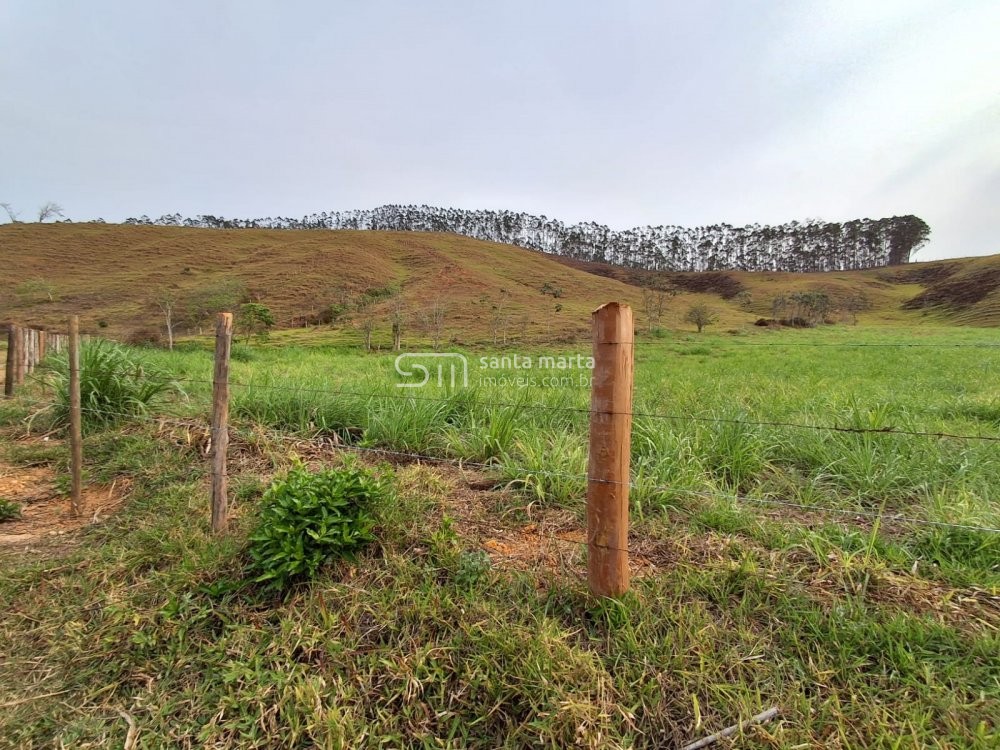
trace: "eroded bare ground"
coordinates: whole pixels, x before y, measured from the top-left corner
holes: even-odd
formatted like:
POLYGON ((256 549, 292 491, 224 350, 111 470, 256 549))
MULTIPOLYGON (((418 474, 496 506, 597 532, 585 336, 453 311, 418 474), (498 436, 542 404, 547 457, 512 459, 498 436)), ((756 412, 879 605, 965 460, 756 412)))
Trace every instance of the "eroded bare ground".
POLYGON ((0 460, 0 497, 20 506, 20 517, 0 523, 0 550, 22 550, 28 552, 36 548, 52 549, 66 546, 73 532, 92 524, 99 523, 117 511, 127 499, 129 487, 127 480, 119 480, 111 485, 92 485, 84 488, 80 515, 73 515, 69 495, 60 491, 55 469, 50 466, 19 467, 0 460))

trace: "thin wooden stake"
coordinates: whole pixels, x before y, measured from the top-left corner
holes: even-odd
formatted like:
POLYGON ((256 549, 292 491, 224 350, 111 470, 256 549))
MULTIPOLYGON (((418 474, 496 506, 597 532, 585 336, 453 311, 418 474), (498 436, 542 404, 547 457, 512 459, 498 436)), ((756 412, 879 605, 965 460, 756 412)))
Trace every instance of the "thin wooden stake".
POLYGON ((213 407, 211 431, 213 453, 212 474, 211 522, 213 532, 218 533, 225 531, 228 522, 227 469, 229 399, 229 376, 230 358, 233 324, 233 315, 229 313, 219 313, 217 320, 215 358, 213 385, 213 407))
POLYGON ((29 332, 27 328, 19 327, 18 334, 18 356, 15 380, 16 385, 23 384, 26 376, 27 368, 28 346, 28 338, 29 332))
POLYGON ((18 345, 19 335, 18 328, 15 324, 11 323, 8 330, 7 348, 5 372, 4 395, 9 398, 13 397, 16 383, 16 375, 18 351, 18 345))
POLYGON ((613 302, 598 308, 593 314, 594 365, 592 387, 587 505, 588 537, 588 578, 590 589, 596 596, 615 597, 624 594, 629 588, 628 543, 628 528, 633 375, 633 314, 629 306, 613 302))
POLYGON ((82 501, 82 466, 83 460, 80 379, 79 317, 74 315, 69 319, 69 362, 70 416, 71 472, 72 476, 71 505, 73 516, 80 516, 82 501))
POLYGON ((754 725, 766 723, 775 717, 778 713, 778 708, 774 707, 769 709, 754 716, 747 720, 729 727, 717 733, 697 741, 685 746, 682 750, 699 750, 716 742, 746 729, 754 725))

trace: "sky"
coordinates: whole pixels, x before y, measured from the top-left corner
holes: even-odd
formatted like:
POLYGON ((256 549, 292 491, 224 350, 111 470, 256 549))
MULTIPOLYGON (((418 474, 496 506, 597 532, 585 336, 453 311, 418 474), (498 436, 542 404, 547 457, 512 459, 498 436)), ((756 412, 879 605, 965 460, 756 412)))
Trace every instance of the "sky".
POLYGON ((293 216, 398 203, 526 211, 569 222, 594 221, 619 229, 649 224, 777 223, 815 218, 834 221, 915 213, 930 224, 933 236, 916 260, 1000 253, 1000 43, 1000 2, 951 0, 650 2, 424 0, 147 2, 5 0, 0 6, 0 197, 29 219, 45 201, 57 201, 72 220, 180 213, 236 217, 293 216))

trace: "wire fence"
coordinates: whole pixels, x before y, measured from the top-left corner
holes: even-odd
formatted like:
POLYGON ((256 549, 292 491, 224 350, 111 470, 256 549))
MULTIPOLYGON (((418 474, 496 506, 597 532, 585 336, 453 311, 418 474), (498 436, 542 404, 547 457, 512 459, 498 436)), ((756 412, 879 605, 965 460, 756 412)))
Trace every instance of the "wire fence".
MULTIPOLYGON (((721 500, 736 504, 792 509, 807 512, 905 525, 957 529, 1000 534, 1000 528, 986 525, 933 520, 905 514, 878 512, 856 507, 844 508, 798 502, 771 496, 750 495, 719 490, 699 490, 676 486, 615 481, 593 477, 585 473, 567 472, 524 466, 508 460, 476 461, 454 456, 445 456, 374 445, 366 446, 331 438, 331 433, 318 430, 296 435, 283 434, 272 429, 266 433, 268 439, 300 447, 305 445, 384 458, 447 465, 457 468, 495 473, 501 471, 508 477, 507 486, 517 485, 519 477, 537 476, 576 481, 582 486, 592 483, 627 486, 631 489, 654 495, 681 496, 713 501, 721 500)), ((997 441, 1000 437, 886 429, 854 429, 775 422, 753 422, 632 412, 632 416, 645 416, 658 419, 774 427, 801 427, 810 429, 878 435, 896 435, 953 439, 972 441, 982 440, 997 441)), ((105 419, 109 418, 191 428, 193 418, 180 414, 159 415, 132 411, 123 412, 83 405, 81 411, 105 419)), ((407 400, 426 400, 448 402, 446 398, 391 393, 297 388, 293 386, 283 386, 229 383, 233 386, 249 388, 262 387, 295 392, 299 391, 333 396, 350 394, 375 400, 386 397, 407 400)), ((508 402, 489 402, 480 406, 501 406, 520 409, 544 408, 577 413, 589 413, 589 409, 508 402)), ((61 402, 21 397, 18 402, 42 410, 62 406, 61 402)), ((207 415, 212 405, 205 403, 197 410, 203 412, 206 421, 197 425, 208 432, 207 415)), ((180 378, 176 381, 211 385, 212 381, 180 378)), ((624 551, 617 547, 598 545, 608 549, 624 551)), ((559 542, 570 541, 560 537, 552 537, 559 542)))

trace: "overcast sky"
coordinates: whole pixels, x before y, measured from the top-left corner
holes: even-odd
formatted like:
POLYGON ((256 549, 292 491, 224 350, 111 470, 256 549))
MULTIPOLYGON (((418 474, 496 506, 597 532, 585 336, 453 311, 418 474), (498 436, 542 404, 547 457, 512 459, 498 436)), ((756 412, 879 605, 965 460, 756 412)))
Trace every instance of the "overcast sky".
POLYGON ((837 220, 914 213, 932 225, 932 240, 917 259, 1000 253, 1000 43, 1000 2, 948 0, 793 2, 472 2, 356 1, 350 2, 67 2, 48 0, 5 0, 0 6, 0 195, 28 216, 45 200, 58 201, 74 220, 174 213, 261 217, 402 203, 523 210, 569 221, 595 220, 618 229, 645 224, 767 223, 810 218, 837 220))

